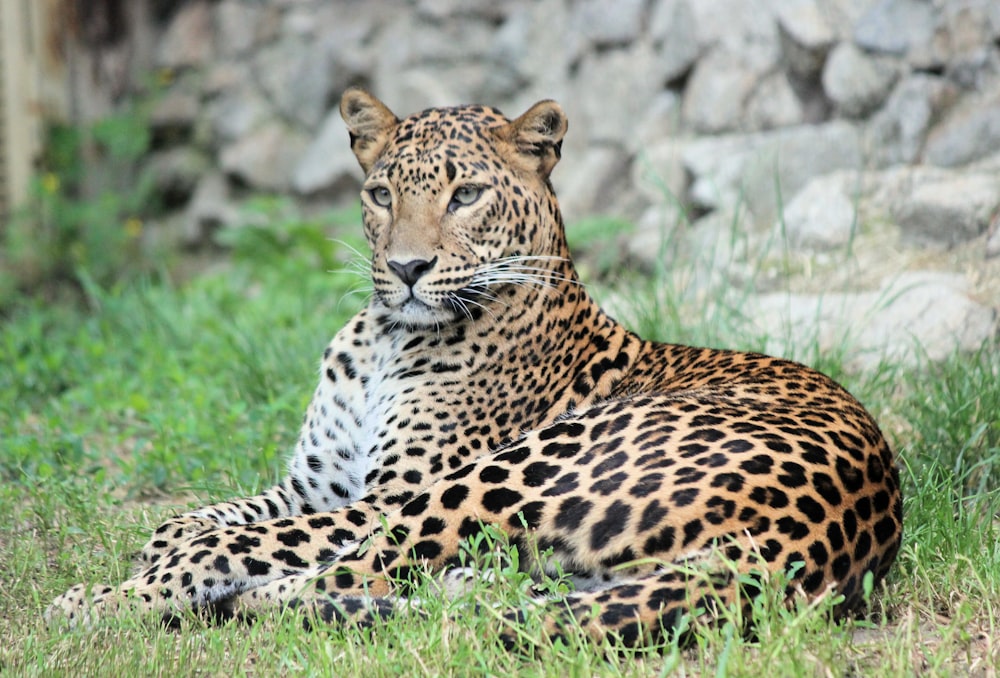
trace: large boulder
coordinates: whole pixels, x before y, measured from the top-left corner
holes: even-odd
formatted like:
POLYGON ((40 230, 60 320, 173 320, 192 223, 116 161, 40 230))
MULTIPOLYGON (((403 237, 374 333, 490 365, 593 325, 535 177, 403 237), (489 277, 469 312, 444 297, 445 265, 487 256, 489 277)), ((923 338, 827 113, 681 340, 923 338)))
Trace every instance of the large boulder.
POLYGON ((766 350, 779 354, 793 353, 805 346, 815 346, 820 352, 840 355, 849 369, 874 369, 882 360, 916 366, 921 359, 942 360, 956 350, 976 350, 997 335, 997 310, 979 304, 969 296, 968 284, 962 274, 913 271, 885 281, 876 291, 814 295, 774 293, 748 298, 744 304, 744 314, 756 332, 768 338, 766 350))

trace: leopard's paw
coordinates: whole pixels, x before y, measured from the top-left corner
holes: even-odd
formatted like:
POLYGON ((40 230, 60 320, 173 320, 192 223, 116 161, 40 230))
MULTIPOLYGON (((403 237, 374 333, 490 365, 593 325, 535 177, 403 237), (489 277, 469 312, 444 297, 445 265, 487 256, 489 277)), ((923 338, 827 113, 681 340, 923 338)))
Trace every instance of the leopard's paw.
POLYGON ((44 618, 47 624, 52 626, 64 621, 71 627, 84 627, 91 626, 98 618, 98 610, 103 607, 106 600, 114 591, 114 587, 103 585, 95 585, 77 584, 61 595, 55 598, 44 613, 44 618))

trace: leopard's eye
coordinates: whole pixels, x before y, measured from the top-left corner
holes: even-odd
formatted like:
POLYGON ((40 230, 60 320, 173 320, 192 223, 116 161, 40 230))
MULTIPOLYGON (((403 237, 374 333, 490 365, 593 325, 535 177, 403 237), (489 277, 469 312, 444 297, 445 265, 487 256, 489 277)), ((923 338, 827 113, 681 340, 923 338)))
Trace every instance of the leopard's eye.
POLYGON ((378 186, 366 190, 374 204, 383 207, 389 207, 392 202, 392 198, 390 190, 383 186, 378 186))
POLYGON ((483 188, 478 186, 470 185, 465 185, 457 188, 453 194, 452 198, 448 206, 448 211, 451 212, 460 207, 470 205, 477 201, 483 192, 483 188))

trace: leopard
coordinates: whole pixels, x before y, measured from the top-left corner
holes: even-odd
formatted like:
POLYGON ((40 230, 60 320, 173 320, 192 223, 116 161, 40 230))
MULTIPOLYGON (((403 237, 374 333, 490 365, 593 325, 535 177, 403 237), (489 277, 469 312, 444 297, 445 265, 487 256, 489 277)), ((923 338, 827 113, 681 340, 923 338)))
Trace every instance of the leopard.
MULTIPOLYGON (((833 615, 843 616, 861 606, 895 561, 903 533, 902 492, 893 452, 870 412, 835 380, 799 362, 758 353, 645 340, 605 312, 579 280, 550 175, 561 157, 568 116, 556 101, 540 100, 515 120, 484 104, 431 108, 401 119, 366 89, 350 88, 339 102, 353 152, 364 174, 360 197, 372 292, 364 307, 338 331, 323 353, 319 377, 284 479, 259 494, 205 506, 173 517, 157 528, 142 551, 138 572, 118 586, 78 584, 54 600, 45 617, 82 626, 135 609, 166 622, 193 611, 248 617, 296 608, 318 623, 372 625, 410 607, 406 585, 417 571, 457 582, 484 575, 467 572, 463 548, 488 530, 504 536, 532 577, 557 568, 572 580, 568 593, 538 595, 546 631, 555 637, 571 626, 594 638, 641 646, 666 637, 692 618, 711 618, 752 603, 772 580, 788 577, 781 595, 813 601, 830 595, 833 615)), ((510 610, 497 637, 508 638, 524 611, 510 610)))

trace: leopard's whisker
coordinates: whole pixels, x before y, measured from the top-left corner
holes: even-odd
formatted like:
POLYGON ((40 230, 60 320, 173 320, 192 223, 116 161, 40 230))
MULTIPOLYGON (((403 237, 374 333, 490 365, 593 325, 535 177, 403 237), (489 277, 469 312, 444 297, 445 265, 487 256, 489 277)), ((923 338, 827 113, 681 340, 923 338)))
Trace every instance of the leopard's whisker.
POLYGON ((461 308, 466 312, 468 318, 472 321, 473 315, 466 305, 469 304, 480 308, 492 318, 496 321, 496 316, 490 308, 471 299, 460 296, 452 292, 451 297, 456 303, 460 304, 461 308))
POLYGON ((465 315, 468 320, 473 320, 473 315, 463 299, 453 292, 447 295, 448 300, 465 315))
POLYGON ((365 261, 370 260, 370 254, 365 254, 356 247, 344 240, 335 238, 330 238, 329 241, 339 245, 347 249, 358 258, 365 261))

